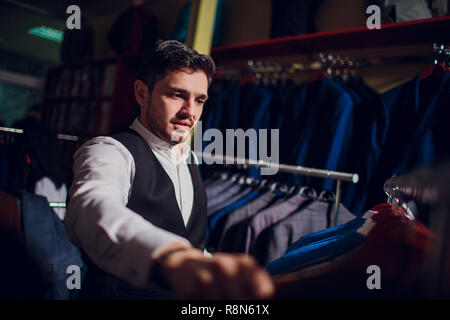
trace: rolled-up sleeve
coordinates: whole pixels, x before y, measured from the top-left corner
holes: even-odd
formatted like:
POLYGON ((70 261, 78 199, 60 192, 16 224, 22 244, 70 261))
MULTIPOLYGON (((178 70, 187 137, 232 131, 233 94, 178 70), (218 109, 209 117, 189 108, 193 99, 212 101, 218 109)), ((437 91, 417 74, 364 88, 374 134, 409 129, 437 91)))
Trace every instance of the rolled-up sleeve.
POLYGON ((177 242, 181 242, 190 245, 186 239, 157 227, 126 207, 133 182, 135 168, 133 158, 127 149, 118 141, 110 137, 97 137, 85 143, 74 155, 74 180, 69 192, 70 200, 65 219, 65 227, 70 240, 84 251, 97 266, 110 273, 137 286, 143 286, 147 284, 152 258, 167 245, 177 242))

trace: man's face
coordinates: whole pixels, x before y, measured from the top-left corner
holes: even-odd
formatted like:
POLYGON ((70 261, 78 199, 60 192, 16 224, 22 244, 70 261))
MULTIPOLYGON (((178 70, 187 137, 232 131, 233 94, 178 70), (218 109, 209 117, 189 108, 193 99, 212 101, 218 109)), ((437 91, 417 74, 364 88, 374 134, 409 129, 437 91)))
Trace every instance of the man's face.
POLYGON ((135 83, 135 92, 136 98, 141 107, 141 114, 140 119, 142 124, 149 129, 156 135, 162 139, 172 144, 176 144, 184 140, 189 134, 199 119, 202 113, 204 103, 207 98, 208 82, 206 74, 202 71, 181 70, 177 71, 168 71, 166 77, 156 82, 151 93, 148 92, 148 88, 142 81, 138 80, 135 83))

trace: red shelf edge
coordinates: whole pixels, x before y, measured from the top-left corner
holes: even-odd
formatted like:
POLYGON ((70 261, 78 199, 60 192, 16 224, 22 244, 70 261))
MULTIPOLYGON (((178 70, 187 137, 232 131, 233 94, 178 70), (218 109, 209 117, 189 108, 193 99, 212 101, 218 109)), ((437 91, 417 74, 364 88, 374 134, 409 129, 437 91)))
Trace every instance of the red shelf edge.
POLYGON ((280 44, 286 44, 294 42, 300 42, 303 40, 317 39, 338 36, 338 35, 365 34, 363 33, 375 32, 383 30, 391 30, 408 28, 416 26, 424 26, 441 22, 450 22, 450 15, 447 16, 418 20, 394 23, 381 25, 381 29, 369 29, 366 27, 349 28, 345 29, 320 32, 299 35, 289 36, 271 39, 256 41, 220 46, 212 48, 211 55, 214 59, 215 55, 223 56, 226 53, 232 52, 236 50, 241 50, 250 49, 253 47, 264 47, 266 48, 273 47, 280 44))

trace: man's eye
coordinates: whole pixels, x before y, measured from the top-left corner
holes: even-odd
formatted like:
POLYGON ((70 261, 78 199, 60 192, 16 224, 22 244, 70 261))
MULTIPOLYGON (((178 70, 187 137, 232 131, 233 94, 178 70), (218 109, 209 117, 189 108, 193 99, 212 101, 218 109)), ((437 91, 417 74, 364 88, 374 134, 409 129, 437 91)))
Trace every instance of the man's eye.
POLYGON ((182 98, 182 95, 177 93, 172 93, 174 94, 170 94, 171 97, 182 98))
POLYGON ((197 99, 196 101, 198 102, 196 103, 203 104, 205 103, 205 100, 201 99, 197 99))

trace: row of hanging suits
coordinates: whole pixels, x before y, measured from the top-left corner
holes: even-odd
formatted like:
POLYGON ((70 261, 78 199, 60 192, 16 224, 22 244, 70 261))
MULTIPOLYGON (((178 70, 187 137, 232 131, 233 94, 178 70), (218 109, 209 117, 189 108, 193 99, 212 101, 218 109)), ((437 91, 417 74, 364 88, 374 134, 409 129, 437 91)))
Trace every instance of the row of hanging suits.
MULTIPOLYGON (((420 286, 423 263, 432 255, 434 234, 425 224, 401 208, 385 203, 384 182, 391 176, 405 173, 418 166, 431 164, 449 156, 446 139, 449 135, 450 88, 448 67, 436 65, 428 68, 408 82, 381 94, 373 90, 358 76, 346 80, 315 74, 304 84, 282 83, 265 85, 255 82, 238 83, 229 81, 218 81, 211 91, 210 108, 205 115, 204 129, 217 128, 223 131, 229 128, 280 129, 280 163, 359 174, 358 184, 344 183, 336 226, 331 226, 334 198, 334 181, 281 173, 274 177, 259 176, 257 167, 247 171, 247 175, 260 181, 264 178, 287 183, 287 191, 272 184, 248 183, 238 175, 216 176, 205 180, 208 202, 208 223, 207 246, 211 251, 244 252, 253 255, 277 281, 277 298, 421 298, 424 293, 420 286), (383 290, 367 290, 368 268, 372 265, 379 266, 383 276, 383 290)), ((222 168, 216 165, 202 168, 205 177, 222 168)))
MULTIPOLYGON (((324 190, 319 194, 311 187, 289 188, 285 185, 258 180, 238 174, 222 173, 205 179, 205 186, 208 199, 208 221, 206 247, 210 252, 239 252, 249 254, 256 258, 273 278, 277 284, 276 299, 286 299, 349 298, 353 299, 392 298, 424 298, 426 293, 422 287, 424 264, 434 253, 435 234, 417 217, 400 207, 387 203, 380 203, 361 215, 355 216, 340 203, 336 226, 332 226, 334 199, 334 193, 324 190), (382 290, 368 290, 368 279, 375 267, 382 271, 382 290)), ((379 287, 376 281, 370 285, 379 287)))
MULTIPOLYGON (((206 240, 206 248, 211 252, 239 252, 253 255, 263 266, 283 255, 287 248, 301 236, 330 227, 333 222, 335 197, 334 193, 325 190, 319 193, 312 187, 292 188, 288 189, 286 185, 271 183, 266 180, 258 180, 237 174, 224 174, 205 180, 205 186, 208 199, 208 224, 206 240)), ((342 224, 354 218, 353 214, 340 203, 337 223, 342 224)))
MULTIPOLYGON (((344 172, 357 173, 360 179, 357 184, 344 184, 342 202, 352 212, 358 216, 385 199, 382 189, 384 181, 393 175, 402 174, 417 166, 428 165, 450 156, 450 149, 446 147, 450 128, 448 121, 450 86, 448 68, 437 64, 428 68, 408 82, 381 94, 371 88, 357 75, 345 80, 339 77, 330 78, 321 72, 313 74, 308 81, 297 85, 289 81, 265 84, 243 78, 241 82, 218 79, 210 88, 210 98, 204 114, 203 129, 216 128, 223 132, 227 129, 280 129, 279 149, 280 163, 344 172)), ((291 185, 310 186, 317 190, 334 191, 335 181, 328 179, 317 179, 296 175, 279 174, 276 178, 291 185)), ((247 173, 252 177, 260 178, 258 168, 250 168, 247 173)), ((255 149, 248 148, 248 157, 252 159, 258 158, 255 149)), ((209 168, 201 168, 206 173, 209 168)))

